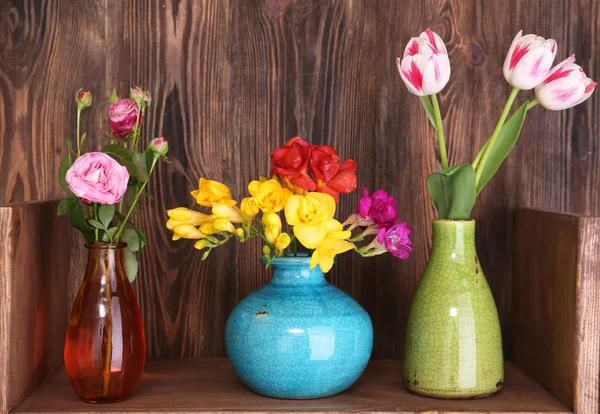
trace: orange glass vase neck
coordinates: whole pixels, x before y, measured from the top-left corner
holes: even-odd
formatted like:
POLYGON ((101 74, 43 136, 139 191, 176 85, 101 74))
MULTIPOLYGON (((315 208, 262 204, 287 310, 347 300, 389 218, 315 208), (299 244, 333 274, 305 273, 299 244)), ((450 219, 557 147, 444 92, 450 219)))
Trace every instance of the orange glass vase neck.
POLYGON ((85 275, 71 313, 69 320, 64 356, 66 371, 75 392, 83 401, 94 403, 108 403, 122 401, 131 395, 139 382, 144 367, 146 351, 143 326, 138 305, 127 277, 124 262, 124 244, 112 245, 88 244, 88 261, 85 275))

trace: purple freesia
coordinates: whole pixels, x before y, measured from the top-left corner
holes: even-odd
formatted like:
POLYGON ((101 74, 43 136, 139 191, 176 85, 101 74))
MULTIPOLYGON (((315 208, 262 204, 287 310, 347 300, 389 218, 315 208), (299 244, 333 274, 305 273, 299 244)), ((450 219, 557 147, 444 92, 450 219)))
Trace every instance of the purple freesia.
POLYGON ((377 242, 385 246, 385 247, 392 255, 401 259, 407 259, 412 251, 411 242, 409 236, 412 230, 406 223, 396 223, 388 229, 384 228, 380 229, 377 235, 377 242))
POLYGON ((386 228, 392 226, 396 221, 398 217, 398 212, 396 208, 396 199, 383 190, 376 190, 371 196, 365 187, 362 187, 363 195, 359 202, 359 208, 358 212, 363 219, 370 220, 375 224, 386 228))

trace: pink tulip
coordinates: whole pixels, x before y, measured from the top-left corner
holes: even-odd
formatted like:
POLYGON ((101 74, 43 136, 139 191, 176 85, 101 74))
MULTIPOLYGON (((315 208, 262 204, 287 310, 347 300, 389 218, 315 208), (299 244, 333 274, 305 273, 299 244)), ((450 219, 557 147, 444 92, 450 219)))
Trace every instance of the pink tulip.
POLYGON ((557 46, 555 40, 551 39, 547 40, 534 34, 529 34, 522 37, 522 29, 514 39, 505 60, 503 70, 505 79, 514 87, 523 90, 528 90, 532 89, 542 82, 547 75, 551 67, 556 54, 557 46))
POLYGON ((575 64, 575 56, 573 55, 557 65, 550 71, 547 77, 541 84, 537 86, 535 91, 537 99, 541 105, 550 110, 563 110, 574 106, 586 100, 593 92, 596 86, 596 82, 586 76, 583 70, 579 65, 575 64))
POLYGON ((418 96, 425 96, 435 94, 439 92, 444 88, 448 81, 451 73, 450 64, 445 44, 439 36, 432 30, 428 29, 416 37, 411 39, 406 46, 402 60, 398 57, 396 61, 399 73, 406 86, 411 93, 418 96))

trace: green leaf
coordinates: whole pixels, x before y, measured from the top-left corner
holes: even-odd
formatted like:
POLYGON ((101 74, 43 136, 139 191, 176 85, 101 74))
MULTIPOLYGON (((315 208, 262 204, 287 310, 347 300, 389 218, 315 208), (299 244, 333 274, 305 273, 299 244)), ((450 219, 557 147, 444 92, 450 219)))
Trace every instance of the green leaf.
POLYGON ((117 93, 116 89, 113 89, 109 97, 109 102, 108 100, 109 105, 113 103, 117 100, 117 93))
POLYGON ((487 183, 493 176, 499 168, 502 163, 506 158, 516 143, 521 131, 526 115, 528 102, 525 102, 505 123, 498 135, 485 165, 481 166, 483 169, 477 187, 477 195, 480 193, 487 183))
POLYGON ((97 220, 93 219, 89 219, 88 222, 91 225, 96 228, 104 230, 105 228, 104 224, 97 220))
POLYGON ((420 96, 420 98, 421 102, 429 120, 433 127, 437 130, 435 119, 434 110, 430 99, 429 96, 420 96))
POLYGON ((148 171, 147 156, 146 152, 133 152, 132 162, 135 167, 136 171, 135 177, 137 178, 139 182, 145 182, 148 178, 148 171))
POLYGON ((138 262, 136 257, 132 250, 127 247, 124 250, 124 258, 127 275, 129 282, 132 283, 136 278, 138 270, 138 262))
POLYGON ((204 253, 201 259, 202 260, 206 260, 208 257, 212 249, 210 248, 208 248, 204 253))
POLYGON ((133 225, 132 226, 133 229, 136 233, 140 241, 140 249, 146 245, 147 243, 147 239, 145 235, 140 229, 133 225))
POLYGON ((103 148, 103 152, 108 155, 127 168, 130 175, 135 176, 137 172, 134 164, 133 163, 133 151, 130 150, 119 145, 109 145, 103 148))
POLYGON ((68 156, 63 159, 63 160, 60 165, 58 175, 59 182, 61 187, 70 195, 74 195, 70 190, 66 181, 66 174, 69 169, 72 165, 72 163, 69 156, 68 156))
POLYGON ((131 228, 126 228, 122 233, 120 237, 120 241, 127 243, 128 247, 131 251, 138 251, 140 248, 140 239, 138 235, 135 230, 131 228))
POLYGON ((85 132, 81 137, 80 145, 82 146, 87 137, 87 132, 85 132))
POLYGON ((61 216, 64 215, 69 214, 72 208, 73 203, 77 203, 79 199, 70 197, 62 200, 61 201, 58 207, 57 215, 61 216))
POLYGON ((79 201, 78 199, 77 201, 72 203, 70 213, 70 219, 71 225, 80 231, 83 235, 86 241, 86 242, 90 243, 94 241, 94 234, 92 230, 88 226, 79 201))
POLYGON ((110 205, 106 204, 108 205, 101 205, 101 206, 98 211, 98 217, 100 221, 104 226, 105 229, 108 229, 113 218, 115 214, 115 205, 110 205))
POLYGON ((68 148, 69 151, 73 152, 73 147, 72 140, 69 138, 66 139, 66 144, 68 148))
POLYGON ((118 229, 118 227, 112 227, 108 229, 103 236, 103 241, 108 243, 109 242, 113 239, 118 229))
POLYGON ((429 175, 427 182, 427 187, 437 209, 440 219, 463 220, 468 220, 475 203, 476 195, 476 179, 475 172, 471 164, 461 164, 449 168, 429 175))

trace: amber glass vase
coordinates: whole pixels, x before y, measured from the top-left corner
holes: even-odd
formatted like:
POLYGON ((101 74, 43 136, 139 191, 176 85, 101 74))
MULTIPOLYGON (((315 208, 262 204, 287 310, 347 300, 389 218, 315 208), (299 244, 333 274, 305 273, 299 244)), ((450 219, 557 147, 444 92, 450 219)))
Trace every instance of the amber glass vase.
POLYGON ((130 284, 127 278, 124 263, 124 244, 114 245, 88 244, 88 260, 86 272, 70 315, 64 353, 66 371, 75 392, 83 401, 91 403, 112 403, 125 400, 133 393, 138 384, 144 367, 146 352, 144 333, 139 308, 130 284))

